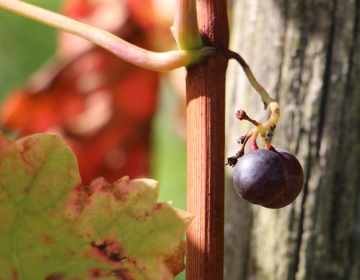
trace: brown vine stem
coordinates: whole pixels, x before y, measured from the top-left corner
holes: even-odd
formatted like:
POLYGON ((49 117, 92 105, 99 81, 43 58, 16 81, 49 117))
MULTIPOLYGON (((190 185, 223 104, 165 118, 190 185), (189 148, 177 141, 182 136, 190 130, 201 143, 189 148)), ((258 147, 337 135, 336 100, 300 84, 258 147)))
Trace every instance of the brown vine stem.
POLYGON ((188 145, 188 178, 187 199, 188 211, 196 216, 188 230, 187 239, 188 245, 186 266, 186 280, 223 280, 224 221, 224 154, 225 134, 224 130, 225 116, 225 75, 228 59, 221 50, 228 49, 229 35, 226 0, 197 0, 198 25, 205 44, 215 47, 219 51, 217 55, 208 59, 205 63, 188 68, 186 81, 187 93, 188 145))

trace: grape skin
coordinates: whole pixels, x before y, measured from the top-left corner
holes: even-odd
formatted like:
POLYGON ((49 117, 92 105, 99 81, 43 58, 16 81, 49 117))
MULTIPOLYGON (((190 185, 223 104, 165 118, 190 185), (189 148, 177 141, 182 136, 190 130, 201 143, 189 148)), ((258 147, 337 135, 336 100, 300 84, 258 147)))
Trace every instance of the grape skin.
POLYGON ((288 182, 287 186, 285 190, 278 199, 273 202, 269 204, 262 205, 267 208, 276 209, 284 207, 288 205, 294 201, 297 197, 301 191, 303 186, 304 178, 303 170, 299 162, 295 156, 289 152, 285 150, 281 149, 276 149, 276 152, 281 158, 284 162, 287 168, 288 172, 288 182))
POLYGON ((244 199, 254 204, 266 205, 271 203, 278 199, 285 190, 287 186, 288 178, 288 172, 285 164, 278 154, 268 150, 260 149, 251 152, 241 157, 235 167, 233 178, 234 186, 238 194, 244 199))

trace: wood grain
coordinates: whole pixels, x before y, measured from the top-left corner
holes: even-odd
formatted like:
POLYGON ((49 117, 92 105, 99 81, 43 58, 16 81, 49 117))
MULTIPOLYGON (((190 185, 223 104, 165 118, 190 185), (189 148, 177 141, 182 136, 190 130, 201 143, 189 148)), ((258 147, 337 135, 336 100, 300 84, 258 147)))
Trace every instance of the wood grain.
MULTIPOLYGON (((354 280, 360 279, 360 183, 360 147, 359 143, 360 135, 360 0, 341 1, 337 0, 325 1, 289 0, 285 1, 271 0, 267 1, 237 1, 235 5, 232 48, 240 53, 252 69, 257 79, 280 104, 282 114, 271 142, 275 147, 289 150, 299 158, 305 173, 305 185, 302 193, 294 203, 280 210, 271 210, 249 204, 236 197, 231 180, 231 169, 227 175, 228 187, 226 225, 226 242, 225 279, 230 280, 261 279, 268 280, 317 280, 324 279, 339 280, 343 279, 354 280)), ((250 86, 238 64, 232 63, 228 71, 234 75, 229 80, 227 128, 227 157, 238 150, 236 140, 250 128, 247 123, 239 123, 234 116, 237 109, 241 108, 258 121, 266 120, 270 112, 263 112, 260 98, 250 86)))

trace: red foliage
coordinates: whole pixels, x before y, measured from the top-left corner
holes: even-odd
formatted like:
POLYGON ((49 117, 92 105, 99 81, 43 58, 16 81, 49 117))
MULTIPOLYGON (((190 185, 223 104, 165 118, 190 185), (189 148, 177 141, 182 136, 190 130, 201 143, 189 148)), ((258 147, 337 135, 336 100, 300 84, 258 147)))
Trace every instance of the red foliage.
MULTIPOLYGON (((60 35, 58 55, 52 60, 52 66, 40 70, 35 83, 10 95, 2 104, 0 120, 4 129, 20 132, 20 136, 43 132, 58 133, 65 140, 75 153, 78 159, 80 172, 84 184, 90 184, 91 178, 104 177, 111 182, 125 175, 135 178, 149 176, 149 147, 150 125, 156 109, 159 80, 158 73, 138 68, 119 59, 105 50, 69 35, 60 35)), ((119 1, 97 1, 96 6, 92 0, 70 0, 65 3, 63 10, 65 14, 78 20, 105 28, 132 43, 147 49, 153 49, 148 33, 160 30, 156 24, 156 19, 150 0, 128 0, 126 6, 119 6, 119 1), (125 9, 113 14, 108 23, 102 20, 101 14, 112 9, 125 9), (120 18, 118 14, 127 15, 126 19, 120 18)))

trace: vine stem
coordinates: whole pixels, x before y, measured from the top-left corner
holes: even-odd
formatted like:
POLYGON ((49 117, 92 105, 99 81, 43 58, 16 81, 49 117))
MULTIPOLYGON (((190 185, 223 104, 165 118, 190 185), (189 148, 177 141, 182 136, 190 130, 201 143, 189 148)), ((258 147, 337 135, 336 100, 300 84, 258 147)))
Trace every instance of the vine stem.
MULTIPOLYGON (((225 51, 227 57, 237 60, 242 67, 249 81, 252 86, 260 95, 264 104, 264 110, 270 105, 271 114, 269 119, 263 123, 259 123, 251 119, 247 115, 244 110, 240 110, 235 114, 239 120, 246 120, 251 122, 255 127, 248 132, 247 135, 252 137, 251 145, 250 150, 252 151, 258 149, 256 141, 258 135, 260 135, 265 146, 265 149, 273 149, 273 147, 269 144, 266 132, 269 130, 273 131, 280 117, 280 107, 276 100, 270 97, 266 90, 258 83, 253 74, 250 68, 242 57, 237 53, 230 50, 225 51)), ((243 146, 238 153, 240 158, 243 154, 239 152, 243 150, 243 146)), ((233 163, 230 164, 234 167, 233 163)))
POLYGON ((267 107, 271 101, 275 101, 269 95, 265 89, 258 83, 252 72, 250 68, 242 57, 237 53, 227 49, 226 53, 228 57, 237 60, 238 62, 242 67, 249 81, 252 86, 260 95, 264 104, 264 109, 267 109, 267 107))
POLYGON ((220 52, 215 56, 208 58, 205 63, 192 66, 187 69, 186 87, 187 91, 187 143, 188 147, 187 208, 195 217, 187 232, 186 280, 223 280, 224 250, 224 157, 225 135, 225 77, 228 61, 222 50, 227 49, 229 40, 229 32, 227 14, 227 0, 197 0, 197 14, 199 30, 205 44, 216 47, 220 52))
POLYGON ((125 61, 150 70, 159 71, 168 71, 195 63, 205 57, 211 56, 216 54, 216 49, 211 47, 206 47, 195 50, 188 51, 180 50, 161 53, 152 52, 135 46, 108 32, 98 28, 81 23, 77 21, 61 15, 21 1, 15 0, 0 0, 0 8, 31 19, 72 34, 76 35, 92 42, 106 49, 125 61))

